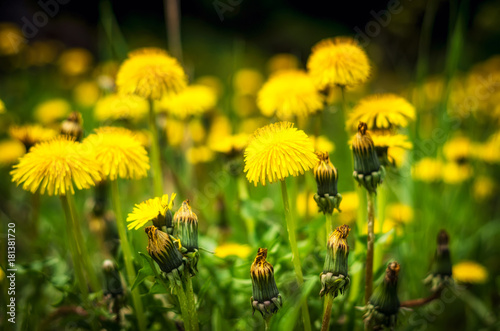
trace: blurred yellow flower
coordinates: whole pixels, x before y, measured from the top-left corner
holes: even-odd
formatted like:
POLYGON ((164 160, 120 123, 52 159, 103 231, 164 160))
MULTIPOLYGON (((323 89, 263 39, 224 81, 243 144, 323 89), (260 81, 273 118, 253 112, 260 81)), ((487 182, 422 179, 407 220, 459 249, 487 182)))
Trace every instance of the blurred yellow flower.
POLYGON ((245 133, 239 133, 241 134, 223 136, 216 140, 213 140, 208 146, 214 151, 228 154, 237 153, 241 152, 248 144, 248 142, 250 139, 250 135, 245 133))
POLYGON ((474 197, 478 200, 484 200, 489 198, 493 196, 493 195, 496 191, 497 187, 495 182, 492 178, 485 176, 476 176, 474 182, 473 189, 474 197))
POLYGON ((10 23, 0 23, 0 55, 13 55, 18 54, 20 50, 24 48, 28 41, 25 39, 21 30, 17 25, 10 23))
POLYGON ((89 71, 91 67, 93 59, 92 54, 88 50, 81 48, 74 48, 66 50, 62 53, 58 61, 60 70, 64 74, 70 76, 77 76, 85 73, 89 71))
POLYGON ((177 94, 170 94, 161 99, 157 106, 159 112, 164 111, 168 114, 181 119, 185 119, 191 116, 195 116, 200 115, 214 108, 217 103, 217 97, 215 91, 211 88, 201 85, 190 85, 177 94))
POLYGON ((271 57, 268 62, 267 65, 269 72, 272 73, 282 70, 284 70, 297 69, 299 66, 299 62, 298 58, 294 55, 293 54, 281 53, 282 54, 277 54, 271 57))
POLYGON ((100 91, 99 87, 96 82, 92 81, 85 81, 80 83, 74 88, 73 93, 73 97, 76 103, 81 106, 86 108, 94 106, 98 99, 100 95, 100 91))
POLYGON ((222 258, 225 258, 229 256, 236 256, 242 259, 246 259, 250 254, 252 250, 250 246, 249 245, 245 245, 234 243, 226 243, 216 247, 215 252, 215 256, 222 258))
POLYGON ((0 114, 4 113, 6 112, 6 108, 4 103, 0 98, 0 114))
POLYGON ((399 168, 402 166, 406 159, 408 152, 407 154, 407 149, 399 147, 389 147, 387 153, 388 160, 396 167, 399 168))
POLYGON ((16 126, 14 125, 9 128, 9 133, 11 137, 18 140, 23 143, 27 151, 33 146, 38 143, 44 141, 54 138, 58 134, 54 129, 45 128, 37 124, 30 125, 16 126))
POLYGON ((413 149, 413 144, 408 140, 408 136, 400 134, 388 135, 381 135, 377 134, 377 131, 372 131, 372 135, 373 142, 375 147, 386 148, 397 147, 405 149, 413 149))
POLYGON ((59 136, 49 141, 42 142, 32 147, 29 153, 20 158, 19 162, 10 173, 12 176, 12 181, 18 185, 23 183, 23 189, 34 193, 39 189, 41 194, 58 195, 74 194, 74 189, 73 184, 79 189, 85 189, 95 186, 95 182, 101 180, 100 171, 100 165, 95 159, 88 149, 81 144, 72 140, 65 136, 59 136))
POLYGON ((453 277, 457 282, 475 284, 481 284, 485 283, 488 278, 488 272, 485 267, 473 261, 463 261, 453 265, 452 272, 453 277))
POLYGON ((167 139, 168 145, 174 147, 179 147, 185 139, 185 123, 179 120, 169 117, 166 121, 166 128, 165 128, 167 139))
POLYGON ((460 162, 469 159, 474 148, 473 144, 469 138, 461 135, 459 135, 449 140, 444 144, 443 149, 443 153, 445 157, 448 161, 460 162))
POLYGON ((166 194, 161 197, 156 197, 152 199, 149 199, 139 204, 136 204, 132 212, 128 214, 127 221, 128 223, 127 228, 130 230, 135 229, 135 230, 139 229, 144 226, 147 222, 151 221, 161 216, 165 217, 168 210, 172 210, 173 206, 173 201, 177 195, 174 193, 172 193, 170 199, 168 195, 166 194))
POLYGON ((315 150, 317 151, 321 151, 331 153, 335 150, 335 144, 325 136, 321 135, 322 136, 311 136, 309 137, 313 144, 315 150))
POLYGON ((218 77, 214 76, 202 76, 198 78, 197 78, 195 82, 195 85, 200 85, 208 87, 212 89, 216 94, 217 98, 220 98, 223 94, 224 90, 224 86, 220 79, 218 77))
POLYGON ((136 122, 142 119, 148 114, 149 108, 149 103, 144 98, 134 95, 110 94, 98 100, 94 109, 94 117, 99 121, 131 120, 130 121, 136 122))
POLYGON ((354 39, 347 37, 335 37, 337 38, 323 40, 318 43, 312 48, 312 52, 307 63, 307 69, 314 83, 319 90, 324 90, 338 86, 352 87, 363 83, 367 81, 371 70, 367 55, 354 39))
POLYGON ((304 70, 285 70, 274 74, 263 86, 258 94, 257 103, 263 115, 271 117, 275 114, 280 120, 292 120, 295 116, 302 117, 306 117, 318 111, 323 109, 324 98, 316 89, 312 81, 304 70))
POLYGON ((232 98, 232 106, 238 115, 243 118, 251 115, 258 112, 257 101, 256 95, 242 94, 234 94, 232 98))
POLYGON ((262 74, 258 71, 253 69, 239 69, 234 75, 233 80, 233 84, 236 94, 245 95, 256 95, 258 91, 261 87, 263 83, 263 78, 262 74))
POLYGON ((473 172, 472 168, 467 164, 463 164, 463 165, 451 162, 444 164, 442 176, 445 183, 450 184, 458 184, 468 179, 472 176, 473 172))
POLYGON ((35 66, 42 66, 54 63, 59 53, 61 48, 63 47, 62 43, 55 41, 36 41, 26 46, 26 61, 28 65, 35 66))
POLYGON ((188 123, 189 131, 191 135, 191 137, 194 143, 200 143, 204 140, 206 135, 206 131, 204 126, 202 122, 198 119, 193 119, 188 123))
POLYGON ((412 207, 409 206, 401 203, 394 203, 387 206, 386 209, 387 214, 387 218, 391 219, 398 223, 408 223, 412 221, 414 217, 414 213, 412 207))
POLYGON ((83 144, 93 151, 93 155, 95 159, 101 166, 101 170, 105 178, 111 180, 116 180, 118 177, 130 179, 139 179, 147 176, 147 172, 150 168, 148 155, 140 141, 133 132, 125 128, 113 127, 102 127, 96 129, 94 134, 89 135, 84 141, 83 144))
POLYGON ((0 140, 0 165, 4 166, 6 165, 10 165, 17 162, 19 158, 25 154, 26 150, 24 145, 20 142, 16 140, 12 140, 8 139, 9 140, 0 140))
POLYGON ((315 201, 314 198, 314 192, 310 192, 308 196, 305 191, 304 191, 297 193, 297 197, 296 206, 298 215, 303 218, 306 217, 308 218, 317 216, 318 214, 318 206, 315 201))
POLYGON ((412 168, 412 177, 416 180, 428 182, 440 181, 444 166, 442 162, 439 160, 431 158, 423 158, 415 163, 412 168))
POLYGON ((212 150, 205 146, 200 146, 196 147, 192 147, 187 150, 186 155, 187 161, 192 164, 205 163, 210 161, 214 159, 215 156, 212 150))
POLYGON ((489 138, 485 143, 479 144, 475 144, 474 148, 472 151, 472 155, 476 158, 485 162, 490 163, 500 163, 500 131, 498 131, 489 138))
POLYGON ((340 224, 351 224, 356 220, 357 212, 359 205, 359 200, 357 192, 342 192, 342 199, 341 208, 342 212, 337 215, 340 224))
POLYGON ((168 94, 181 92, 187 85, 187 78, 185 72, 176 59, 172 57, 166 52, 160 49, 154 48, 142 48, 129 53, 128 59, 123 62, 117 74, 116 83, 119 92, 123 94, 134 94, 147 99, 159 100, 168 94))
POLYGON ((388 94, 376 94, 363 98, 352 110, 347 121, 347 125, 349 129, 354 130, 357 128, 359 122, 366 122, 369 130, 381 130, 406 127, 410 121, 415 119, 415 108, 407 101, 403 98, 394 94, 388 94))
POLYGON ((257 130, 251 139, 248 146, 245 151, 245 166, 244 171, 248 180, 254 183, 255 187, 259 183, 265 185, 267 180, 272 183, 278 180, 283 180, 290 175, 297 176, 314 167, 318 161, 318 159, 314 152, 314 147, 308 137, 304 132, 293 127, 293 123, 287 122, 280 122, 271 124, 257 130))
POLYGON ((63 99, 52 99, 37 105, 34 111, 34 115, 37 120, 41 123, 45 125, 52 124, 64 118, 69 114, 71 110, 71 106, 68 102, 63 99))

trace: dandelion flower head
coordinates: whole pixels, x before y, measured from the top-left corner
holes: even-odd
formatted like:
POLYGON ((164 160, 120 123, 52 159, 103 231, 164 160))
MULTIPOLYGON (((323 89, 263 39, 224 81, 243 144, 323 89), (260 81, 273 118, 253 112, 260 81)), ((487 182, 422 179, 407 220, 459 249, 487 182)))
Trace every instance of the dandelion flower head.
POLYGON ((45 128, 40 125, 34 124, 35 125, 11 126, 9 129, 9 133, 11 137, 18 140, 24 144, 27 150, 39 142, 46 141, 53 138, 58 134, 54 129, 45 128))
POLYGON ((39 104, 35 109, 34 114, 36 119, 42 124, 46 125, 51 124, 65 118, 71 111, 71 106, 66 100, 62 99, 52 99, 39 104))
POLYGON ((95 106, 94 112, 94 116, 98 121, 121 120, 130 120, 136 122, 148 115, 149 107, 148 101, 143 98, 135 95, 111 94, 98 100, 95 106))
POLYGON ((485 267, 476 262, 472 261, 463 261, 454 265, 452 269, 453 278, 457 281, 463 283, 478 284, 485 283, 488 278, 488 272, 485 267))
POLYGON ((167 112, 168 114, 180 119, 186 119, 187 117, 200 115, 214 108, 217 103, 217 95, 215 90, 209 87, 202 85, 190 85, 182 91, 177 94, 169 94, 162 99, 158 105, 158 110, 167 112))
POLYGON ((173 192, 170 197, 166 194, 161 197, 156 197, 152 199, 149 199, 139 204, 136 204, 132 212, 127 217, 128 226, 127 226, 129 230, 134 229, 136 230, 142 227, 148 222, 160 216, 166 217, 165 216, 168 210, 172 210, 173 206, 173 201, 177 195, 173 192))

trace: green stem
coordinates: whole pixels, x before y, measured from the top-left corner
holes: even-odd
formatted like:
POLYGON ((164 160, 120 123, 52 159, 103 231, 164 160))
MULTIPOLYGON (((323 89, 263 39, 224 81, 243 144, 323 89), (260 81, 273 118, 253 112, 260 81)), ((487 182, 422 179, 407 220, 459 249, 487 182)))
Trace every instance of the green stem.
POLYGON ((83 297, 85 302, 88 300, 88 289, 87 284, 82 267, 82 261, 80 260, 76 241, 76 237, 74 235, 73 222, 71 213, 71 209, 68 201, 67 196, 60 196, 61 201, 65 216, 66 222, 66 227, 68 244, 70 251, 72 257, 76 280, 80 289, 80 291, 83 297))
POLYGON ((72 217, 74 230, 75 240, 79 248, 79 252, 81 255, 81 261, 88 277, 93 290, 96 292, 98 292, 102 290, 100 282, 96 274, 90 258, 89 252, 86 246, 86 242, 83 235, 80 222, 76 212, 76 207, 73 195, 66 195, 72 217))
POLYGON ((153 180, 154 192, 155 196, 160 197, 163 195, 163 180, 160 155, 159 140, 158 130, 156 122, 156 115, 154 109, 154 105, 153 100, 148 100, 150 101, 149 114, 149 127, 151 131, 151 140, 152 138, 151 147, 151 160, 153 175, 153 180))
POLYGON ((185 326, 185 330, 189 330, 194 331, 195 329, 192 324, 189 312, 188 303, 184 289, 183 289, 181 284, 176 284, 175 287, 175 293, 178 297, 181 310, 182 317, 184 321, 185 326))
POLYGON ((333 301, 333 295, 327 294, 326 303, 326 307, 324 311, 323 320, 321 330, 323 331, 327 331, 329 328, 331 313, 333 301))
MULTIPOLYGON (((281 184, 282 198, 284 206, 285 218, 286 221, 290 244, 292 252, 292 260, 298 284, 301 287, 303 283, 303 274, 302 274, 300 258, 297 243, 296 236, 295 223, 290 207, 288 196, 287 188, 285 180, 281 180, 281 184)), ((304 330, 309 331, 311 330, 311 326, 308 308, 307 303, 307 298, 302 305, 302 317, 304 326, 304 330)))
MULTIPOLYGON (((386 216, 385 214, 387 202, 387 186, 383 184, 378 187, 377 194, 377 214, 378 224, 377 228, 379 235, 383 234, 383 227, 386 216)), ((375 244, 375 248, 376 248, 374 256, 373 270, 377 270, 382 264, 383 255, 383 251, 380 246, 382 244, 375 244)))
POLYGON ((265 331, 271 330, 270 329, 270 321, 272 316, 270 316, 264 319, 265 321, 265 331))
POLYGON ((186 272, 186 277, 187 279, 186 284, 187 300, 191 321, 192 330, 197 331, 199 330, 199 326, 198 317, 195 301, 194 292, 192 282, 192 278, 190 274, 189 276, 189 272, 186 272))
MULTIPOLYGON (((111 181, 111 187, 113 204, 115 213, 115 217, 119 236, 128 279, 128 282, 130 286, 134 281, 136 277, 135 269, 133 263, 133 255, 127 236, 126 227, 122 215, 121 205, 119 197, 119 189, 117 180, 111 181)), ((146 323, 144 317, 142 303, 140 296, 139 288, 135 288, 132 292, 132 297, 134 305, 136 318, 139 326, 139 330, 144 331, 146 330, 146 323)))
POLYGON ((38 238, 39 228, 39 221, 40 201, 40 192, 37 190, 36 192, 32 194, 32 213, 31 218, 32 222, 31 227, 32 227, 33 237, 37 239, 38 238))
POLYGON ((367 236, 367 252, 365 272, 365 302, 368 302, 370 298, 372 293, 373 281, 373 265, 374 243, 374 194, 367 191, 367 201, 368 219, 367 223, 368 227, 367 236))

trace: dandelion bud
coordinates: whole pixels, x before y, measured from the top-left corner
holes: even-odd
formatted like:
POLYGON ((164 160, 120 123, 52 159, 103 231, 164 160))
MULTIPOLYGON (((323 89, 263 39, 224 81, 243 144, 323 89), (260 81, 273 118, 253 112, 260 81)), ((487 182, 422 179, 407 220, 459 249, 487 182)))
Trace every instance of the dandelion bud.
POLYGON ((337 190, 337 185, 338 175, 337 170, 330 161, 329 156, 327 152, 315 152, 319 159, 318 163, 314 169, 314 173, 317 184, 317 194, 315 194, 314 198, 321 212, 331 214, 335 208, 340 211, 339 208, 342 197, 337 190))
POLYGON ((370 299, 368 304, 365 308, 366 314, 364 315, 365 321, 371 329, 382 329, 383 327, 392 328, 396 325, 397 317, 400 307, 400 302, 397 293, 398 276, 400 269, 400 265, 396 262, 390 262, 387 267, 385 276, 382 282, 375 290, 370 299))
POLYGON ((323 269, 323 271, 320 276, 322 287, 320 292, 320 296, 324 296, 326 294, 331 294, 334 298, 339 294, 337 293, 343 294, 345 290, 349 287, 350 281, 348 274, 348 261, 349 247, 347 243, 347 239, 350 229, 348 225, 343 225, 336 228, 330 235, 327 242, 327 252, 323 269))
POLYGON ((183 257, 179 249, 169 235, 154 226, 145 227, 145 231, 148 236, 148 243, 147 250, 149 254, 159 266, 161 270, 165 273, 171 284, 175 283, 180 284, 182 274, 184 270, 184 266, 186 261, 183 257))
POLYGON ((431 273, 425 280, 425 284, 431 284, 432 288, 432 291, 436 291, 444 285, 452 281, 452 266, 449 248, 448 246, 449 238, 448 234, 445 230, 441 230, 437 237, 437 247, 435 255, 435 259, 433 265, 431 273))
POLYGON ((61 124, 61 134, 66 135, 73 137, 77 141, 81 141, 81 140, 83 136, 83 127, 82 129, 83 122, 82 115, 78 112, 74 111, 69 115, 67 119, 64 120, 61 124))
POLYGON ((102 265, 102 268, 104 275, 105 280, 104 293, 105 296, 118 297, 124 293, 120 276, 115 264, 110 260, 105 260, 102 265))
POLYGON ((184 200, 179 210, 175 214, 173 219, 175 236, 178 237, 183 248, 187 252, 186 256, 188 256, 190 272, 193 274, 197 272, 197 265, 199 256, 198 251, 198 219, 196 214, 190 209, 189 200, 184 200))
POLYGON ((373 141, 370 135, 367 131, 367 124, 359 121, 358 132, 353 139, 352 144, 352 148, 354 160, 354 169, 353 176, 359 185, 363 185, 369 192, 376 193, 377 185, 381 184, 385 175, 385 170, 383 166, 381 166, 375 149, 373 141))
POLYGON ((274 277, 274 270, 272 265, 266 261, 267 253, 267 248, 259 248, 257 255, 252 265, 250 274, 252 279, 253 295, 251 298, 253 313, 255 313, 255 310, 259 311, 264 318, 270 317, 280 309, 282 304, 282 299, 277 287, 274 277))
POLYGON ((152 220, 153 221, 153 225, 160 229, 166 228, 166 232, 170 235, 174 234, 173 233, 173 216, 171 210, 173 203, 171 200, 169 203, 168 195, 164 195, 161 199, 161 208, 163 212, 158 214, 157 217, 152 220))

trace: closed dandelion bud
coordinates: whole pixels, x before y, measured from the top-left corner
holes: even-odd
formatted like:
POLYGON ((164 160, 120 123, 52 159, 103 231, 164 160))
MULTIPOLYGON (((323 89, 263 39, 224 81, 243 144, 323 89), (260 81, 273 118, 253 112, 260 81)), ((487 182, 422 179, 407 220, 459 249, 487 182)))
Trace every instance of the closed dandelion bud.
POLYGON ((61 124, 61 134, 66 135, 73 137, 77 141, 81 141, 83 136, 83 127, 82 129, 83 122, 82 115, 78 112, 74 111, 69 115, 67 119, 64 120, 61 124))
POLYGON ((400 302, 397 293, 398 277, 400 269, 400 265, 396 262, 390 262, 387 267, 385 276, 381 284, 376 288, 371 297, 368 304, 365 308, 366 314, 364 315, 365 321, 371 329, 377 330, 385 327, 390 328, 396 327, 397 317, 400 307, 400 302))
POLYGON ((335 208, 340 211, 339 208, 342 197, 337 190, 338 173, 337 170, 330 161, 329 156, 327 152, 316 152, 319 161, 314 169, 314 173, 317 184, 317 192, 314 197, 320 212, 332 214, 335 208))
POLYGON ((437 290, 446 284, 452 282, 452 265, 450 253, 448 245, 449 239, 448 233, 444 230, 441 230, 437 237, 437 247, 434 261, 432 269, 431 274, 426 278, 425 283, 432 285, 432 292, 437 290))
POLYGON ((171 209, 172 203, 169 204, 168 197, 167 195, 163 195, 161 203, 161 207, 167 211, 163 214, 164 213, 159 213, 156 218, 153 219, 153 225, 160 229, 164 229, 162 228, 165 227, 166 231, 169 235, 173 235, 173 217, 171 209))
POLYGON ((178 247, 167 233, 160 230, 154 226, 145 227, 145 231, 148 236, 148 243, 147 250, 149 254, 159 266, 161 270, 165 273, 171 284, 175 283, 180 284, 182 275, 184 270, 184 266, 186 261, 183 257, 178 247))
POLYGON ((110 260, 105 260, 103 263, 102 268, 104 275, 105 282, 104 291, 104 296, 110 296, 115 298, 120 296, 124 293, 121 279, 118 271, 114 263, 110 260))
POLYGON ((360 185, 364 186, 369 192, 376 193, 377 185, 381 184, 385 175, 385 170, 383 166, 381 166, 375 149, 373 141, 370 135, 367 131, 367 123, 359 122, 357 134, 354 137, 352 141, 352 148, 354 160, 354 168, 353 177, 358 183, 360 185))
POLYGON ((347 243, 347 239, 350 229, 348 225, 343 225, 336 228, 330 235, 327 242, 327 252, 323 269, 323 271, 320 276, 322 287, 320 292, 320 296, 330 294, 335 298, 339 293, 343 295, 345 291, 349 287, 350 281, 348 273, 348 261, 349 247, 347 243))
POLYGON ((252 281, 253 295, 251 298, 253 313, 258 310, 264 318, 270 317, 280 309, 282 304, 282 299, 277 287, 274 277, 274 270, 272 265, 266 261, 267 253, 267 248, 259 248, 257 255, 252 265, 250 274, 252 281))
POLYGON ((193 275, 197 272, 197 265, 199 256, 198 249, 198 219, 196 214, 190 209, 189 200, 184 200, 179 210, 175 214, 173 219, 174 225, 174 233, 177 238, 179 238, 183 252, 188 257, 190 271, 193 275))

